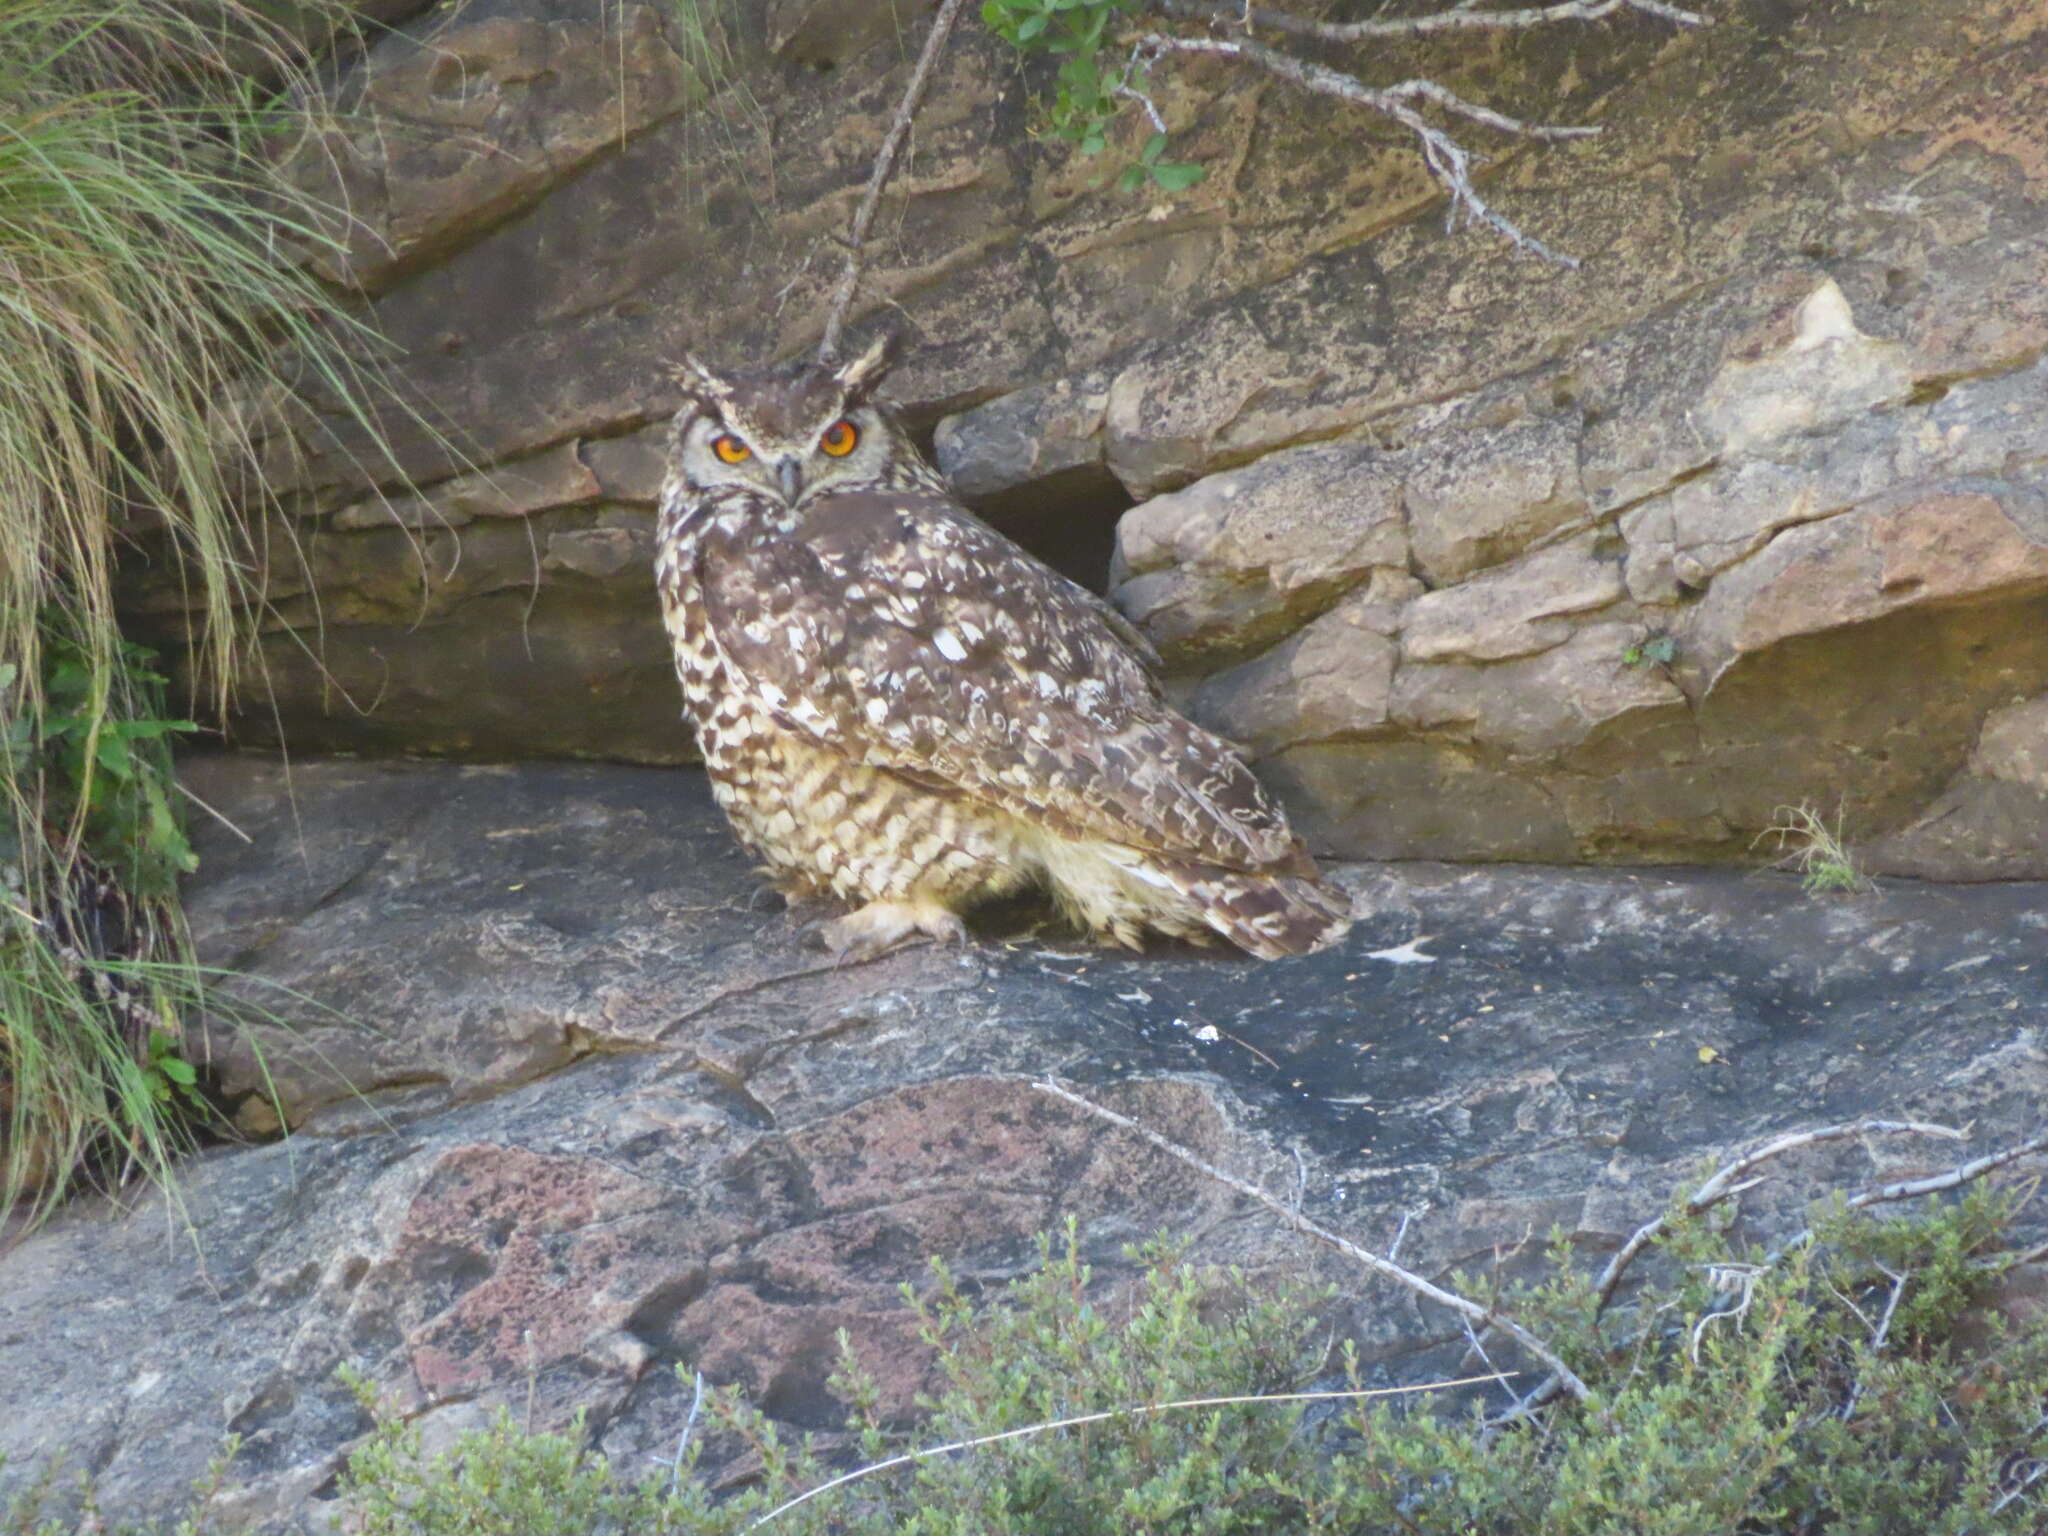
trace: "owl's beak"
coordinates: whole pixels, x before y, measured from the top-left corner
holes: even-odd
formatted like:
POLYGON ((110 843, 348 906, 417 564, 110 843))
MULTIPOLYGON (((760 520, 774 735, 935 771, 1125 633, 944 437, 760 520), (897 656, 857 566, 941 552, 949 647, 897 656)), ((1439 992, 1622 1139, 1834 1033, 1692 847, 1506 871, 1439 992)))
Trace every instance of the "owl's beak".
POLYGON ((802 467, 798 458, 785 456, 777 461, 777 474, 779 486, 786 501, 792 504, 798 499, 802 486, 802 467))

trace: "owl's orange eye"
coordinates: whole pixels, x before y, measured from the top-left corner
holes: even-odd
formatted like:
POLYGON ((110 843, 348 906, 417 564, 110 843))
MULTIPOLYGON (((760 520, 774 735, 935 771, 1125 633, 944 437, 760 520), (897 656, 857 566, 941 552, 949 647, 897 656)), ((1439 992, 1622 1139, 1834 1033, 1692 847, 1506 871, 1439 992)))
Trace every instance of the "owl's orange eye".
POLYGON ((739 438, 730 434, 724 434, 714 439, 711 446, 714 453, 721 461, 729 465, 738 465, 752 456, 752 450, 739 438))
POLYGON ((850 420, 841 419, 827 429, 820 440, 820 446, 827 455, 842 457, 850 453, 859 442, 859 431, 850 420))

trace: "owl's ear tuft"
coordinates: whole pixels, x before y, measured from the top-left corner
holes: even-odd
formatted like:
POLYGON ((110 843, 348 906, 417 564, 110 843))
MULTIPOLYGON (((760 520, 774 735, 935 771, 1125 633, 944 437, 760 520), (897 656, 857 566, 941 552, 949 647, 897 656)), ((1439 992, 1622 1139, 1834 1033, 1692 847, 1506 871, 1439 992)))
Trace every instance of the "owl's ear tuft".
POLYGON ((902 331, 892 326, 882 330, 856 355, 833 366, 833 375, 850 402, 864 400, 873 392, 896 362, 903 348, 904 338, 902 331))
POLYGON ((732 383, 710 366, 694 355, 686 353, 680 364, 671 367, 671 375, 684 392, 705 406, 722 413, 733 392, 732 383))

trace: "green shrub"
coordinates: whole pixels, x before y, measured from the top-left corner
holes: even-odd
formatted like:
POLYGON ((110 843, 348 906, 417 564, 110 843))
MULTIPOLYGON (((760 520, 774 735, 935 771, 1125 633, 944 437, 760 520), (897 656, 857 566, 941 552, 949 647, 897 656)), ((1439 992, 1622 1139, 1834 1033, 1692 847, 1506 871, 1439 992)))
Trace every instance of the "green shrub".
POLYGON ((107 1178, 168 1171, 193 1075, 172 1048, 201 990, 175 906, 175 876, 191 866, 167 745, 191 724, 169 716, 150 659, 124 644, 114 609, 120 547, 147 534, 154 557, 172 563, 197 607, 193 667, 220 706, 258 603, 252 524, 268 493, 256 471, 276 404, 311 386, 367 426, 377 384, 351 357, 364 333, 290 254, 323 241, 321 212, 276 173, 280 143, 309 128, 308 45, 347 22, 347 0, 13 0, 0 6, 0 1211, 32 1195, 31 1218, 47 1210, 96 1148, 107 1178))
MULTIPOLYGON (((1987 1300, 2017 1257, 2003 1246, 2017 1198, 1980 1190, 1913 1220, 1829 1211, 1787 1255, 1729 1242, 1723 1223, 1675 1215, 1647 1262, 1657 1271, 1626 1306, 1605 1312, 1561 1239, 1543 1280, 1491 1298, 1562 1351, 1595 1395, 1514 1411, 1508 1387, 1462 1403, 1441 1393, 1344 1399, 1363 1374, 1349 1346, 1330 1345, 1331 1289, 1187 1266, 1162 1242, 1143 1249, 1140 1278, 1109 1297, 1093 1286, 1070 1225, 1063 1242, 1042 1242, 1040 1268, 992 1299, 973 1299, 941 1265, 912 1307, 935 1354, 934 1389, 912 1427, 882 1421, 876 1387, 844 1341, 832 1387, 846 1408, 846 1430, 831 1446, 787 1436, 732 1391, 712 1394, 701 1421, 693 1408, 674 1467, 630 1476, 590 1449, 581 1419, 559 1434, 523 1430, 510 1413, 432 1453, 418 1424, 386 1417, 352 1455, 339 1485, 345 1530, 366 1536, 728 1536, 757 1528, 793 1536, 1296 1536, 2039 1536, 2048 1510, 2048 1315, 2007 1322, 1987 1300), (714 1449, 721 1467, 755 1466, 754 1485, 728 1498, 712 1493, 699 1461, 714 1449)), ((48 1536, 77 1527, 43 1520, 49 1479, 0 1521, 0 1536, 48 1536)), ((177 1529, 211 1533, 203 1508, 177 1529)), ((1507 1383, 1527 1395, 1536 1372, 1507 1383)))
POLYGON ((1559 1243, 1548 1278, 1495 1299, 1563 1351, 1595 1390, 1590 1406, 1560 1400, 1518 1418, 1422 1395, 1314 1405, 1282 1401, 1158 1409, 1169 1402, 1356 1385, 1360 1368, 1322 1332, 1332 1293, 1188 1267, 1156 1244, 1126 1301, 1102 1300, 1068 1238, 996 1302, 976 1302, 938 1265, 929 1295, 910 1301, 936 1354, 937 1386, 913 1434, 879 1420, 876 1389, 845 1345, 833 1388, 846 1404, 849 1439, 828 1464, 810 1441, 793 1442, 733 1393, 720 1394, 673 1474, 638 1480, 583 1449, 581 1424, 562 1435, 521 1433, 508 1415, 438 1456, 424 1455, 416 1428, 386 1422, 352 1460, 342 1496, 364 1536, 475 1536, 503 1532, 739 1532, 756 1526, 814 1536, 1121 1536, 1125 1533, 1402 1533, 1406 1536, 2026 1536, 2042 1529, 2048 1448, 2048 1319, 2004 1324, 1982 1302, 2012 1257, 1998 1247, 2013 1201, 1981 1191, 1919 1220, 1830 1214, 1786 1257, 1731 1244, 1713 1222, 1676 1219, 1659 1245, 1662 1276, 1624 1308, 1597 1318, 1592 1286, 1559 1243), (911 1447, 958 1444, 1103 1411, 1108 1417, 910 1459, 785 1509, 847 1462, 879 1464, 911 1447), (708 1434, 722 1452, 752 1453, 759 1485, 721 1503, 695 1473, 708 1434))

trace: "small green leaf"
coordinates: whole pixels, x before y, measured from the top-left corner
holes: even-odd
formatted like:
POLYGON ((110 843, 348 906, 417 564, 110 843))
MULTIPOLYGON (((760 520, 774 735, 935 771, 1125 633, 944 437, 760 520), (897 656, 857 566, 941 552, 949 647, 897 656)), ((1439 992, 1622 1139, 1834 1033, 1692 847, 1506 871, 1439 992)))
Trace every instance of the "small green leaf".
POLYGON ((1088 156, 1096 155, 1102 152, 1106 146, 1106 137, 1098 130, 1087 133, 1082 139, 1080 145, 1081 153, 1088 156))
POLYGON ((1140 153, 1139 159, 1143 165, 1150 166, 1157 162, 1167 143, 1167 135, 1162 132, 1154 132, 1147 140, 1140 153))
POLYGON ((165 1078, 182 1087, 191 1087, 196 1083, 197 1077, 196 1071, 192 1064, 177 1056, 168 1054, 159 1058, 155 1065, 165 1078))
POLYGON ((1014 40, 1021 43, 1030 41, 1044 32, 1048 23, 1048 17, 1042 13, 1037 15, 1029 16, 1016 26, 1014 40))
POLYGON ((18 668, 16 664, 11 662, 0 662, 0 689, 6 689, 12 685, 18 673, 18 668))
POLYGON ((1193 164, 1161 164, 1150 167, 1153 181, 1163 190, 1170 192, 1183 191, 1201 181, 1206 173, 1202 166, 1193 164))
POLYGON ((115 779, 126 780, 131 776, 133 766, 131 754, 126 737, 111 730, 105 730, 98 738, 95 749, 95 758, 100 768, 115 779))
POLYGON ((1119 175, 1117 185, 1121 191, 1128 192, 1137 190, 1145 180, 1145 171, 1142 166, 1134 165, 1128 167, 1119 175))

